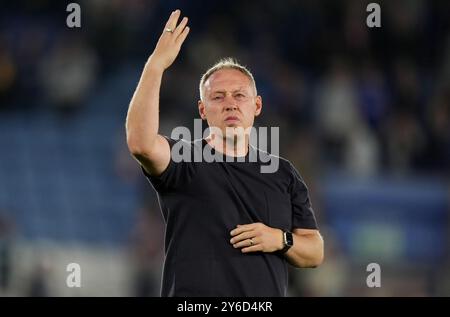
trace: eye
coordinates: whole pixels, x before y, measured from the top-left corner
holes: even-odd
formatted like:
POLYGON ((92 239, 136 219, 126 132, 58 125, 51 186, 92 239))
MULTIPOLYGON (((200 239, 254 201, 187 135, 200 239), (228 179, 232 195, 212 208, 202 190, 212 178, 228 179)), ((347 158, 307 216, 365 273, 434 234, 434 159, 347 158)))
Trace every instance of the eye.
POLYGON ((220 100, 224 97, 220 96, 217 96, 213 97, 213 100, 220 100))

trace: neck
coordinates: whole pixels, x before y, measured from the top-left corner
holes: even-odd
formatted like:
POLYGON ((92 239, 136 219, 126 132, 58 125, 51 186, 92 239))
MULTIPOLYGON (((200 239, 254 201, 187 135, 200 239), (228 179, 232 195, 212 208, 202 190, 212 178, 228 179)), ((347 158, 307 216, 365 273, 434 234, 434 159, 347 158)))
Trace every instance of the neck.
POLYGON ((205 140, 209 143, 208 144, 216 150, 228 156, 239 157, 246 156, 248 152, 249 142, 249 136, 247 135, 240 136, 226 137, 218 136, 214 134, 210 134, 205 140))

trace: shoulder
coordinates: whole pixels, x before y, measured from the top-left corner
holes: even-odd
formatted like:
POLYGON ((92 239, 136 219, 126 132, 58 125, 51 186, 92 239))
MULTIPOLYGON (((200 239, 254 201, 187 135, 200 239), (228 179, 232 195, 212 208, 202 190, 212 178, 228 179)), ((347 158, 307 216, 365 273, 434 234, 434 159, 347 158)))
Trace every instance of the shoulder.
POLYGON ((251 146, 252 150, 257 154, 259 164, 261 167, 261 172, 267 174, 272 175, 278 178, 287 178, 292 181, 296 173, 298 173, 292 163, 287 159, 281 156, 273 154, 255 147, 251 146))
POLYGON ((193 162, 193 158, 197 156, 196 152, 201 153, 203 146, 202 139, 197 139, 192 141, 184 139, 177 139, 166 137, 169 143, 171 151, 171 159, 176 162, 184 161, 185 162, 193 162))
POLYGON ((186 146, 192 148, 202 148, 204 144, 203 141, 203 139, 195 139, 190 141, 182 138, 178 139, 176 139, 169 137, 165 136, 165 137, 171 145, 171 147, 176 144, 178 144, 181 146, 186 146))

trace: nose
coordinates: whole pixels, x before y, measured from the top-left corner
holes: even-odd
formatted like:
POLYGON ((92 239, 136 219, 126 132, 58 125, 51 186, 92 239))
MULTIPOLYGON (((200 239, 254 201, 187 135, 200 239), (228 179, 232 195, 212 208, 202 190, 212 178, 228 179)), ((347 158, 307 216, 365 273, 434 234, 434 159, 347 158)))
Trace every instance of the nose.
POLYGON ((228 111, 233 111, 238 109, 236 100, 235 100, 231 94, 227 94, 226 97, 225 110, 228 111))
POLYGON ((238 109, 236 104, 234 103, 226 105, 225 110, 228 111, 234 111, 238 109))

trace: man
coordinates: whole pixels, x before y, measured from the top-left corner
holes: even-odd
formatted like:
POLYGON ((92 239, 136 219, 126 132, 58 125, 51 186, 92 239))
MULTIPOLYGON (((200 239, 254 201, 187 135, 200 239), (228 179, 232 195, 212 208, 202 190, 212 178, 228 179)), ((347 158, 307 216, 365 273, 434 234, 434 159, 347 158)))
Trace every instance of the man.
POLYGON ((177 25, 181 12, 177 9, 171 15, 153 53, 146 63, 139 83, 130 104, 126 125, 128 148, 141 165, 146 176, 157 191, 160 204, 166 224, 165 249, 166 255, 161 292, 161 296, 287 296, 287 261, 297 267, 316 267, 323 261, 323 241, 318 231, 305 184, 295 169, 287 160, 281 159, 279 167, 274 173, 261 173, 262 161, 250 162, 249 157, 252 151, 272 159, 276 157, 249 146, 248 135, 226 134, 226 129, 247 129, 253 126, 254 118, 260 114, 263 100, 257 94, 253 77, 247 69, 231 60, 223 60, 205 73, 200 83, 200 99, 198 106, 201 118, 207 121, 209 126, 214 128, 207 138, 191 142, 167 138, 158 134, 159 114, 159 94, 162 75, 173 62, 189 32, 186 17, 177 25), (223 162, 192 161, 171 159, 171 149, 181 142, 196 153, 208 150, 225 158, 223 162), (244 161, 225 162, 237 157, 244 161))

